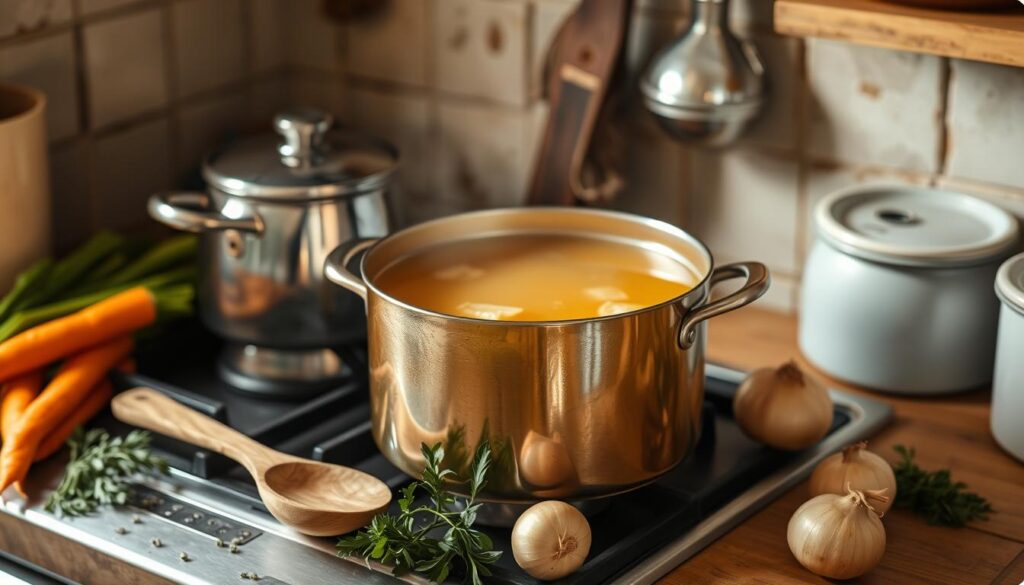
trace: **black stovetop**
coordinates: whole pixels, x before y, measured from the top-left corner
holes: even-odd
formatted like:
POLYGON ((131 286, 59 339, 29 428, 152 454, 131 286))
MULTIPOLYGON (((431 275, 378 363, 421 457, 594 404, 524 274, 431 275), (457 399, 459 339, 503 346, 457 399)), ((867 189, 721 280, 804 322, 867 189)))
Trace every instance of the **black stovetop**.
MULTIPOLYGON (((376 448, 371 433, 366 379, 365 350, 347 347, 339 352, 354 373, 348 381, 315 397, 297 401, 273 400, 243 393, 218 380, 215 363, 220 343, 194 326, 186 326, 157 343, 143 344, 138 354, 139 373, 121 376, 119 387, 151 386, 279 451, 357 468, 381 479, 395 491, 412 480, 388 462, 376 448)), ((695 452, 682 464, 651 485, 607 499, 607 505, 590 517, 593 537, 591 552, 583 568, 560 583, 589 585, 608 582, 689 529, 761 479, 791 462, 798 455, 769 449, 745 437, 731 418, 731 400, 737 386, 729 381, 707 377, 703 419, 703 433, 695 452)), ((157 449, 172 465, 221 487, 226 494, 246 500, 254 509, 265 511, 246 471, 225 457, 159 436, 153 440, 157 449)), ((485 528, 498 548, 505 552, 489 583, 538 584, 515 566, 509 542, 510 529, 485 528)), ((847 412, 836 409, 832 432, 849 422, 847 412)))

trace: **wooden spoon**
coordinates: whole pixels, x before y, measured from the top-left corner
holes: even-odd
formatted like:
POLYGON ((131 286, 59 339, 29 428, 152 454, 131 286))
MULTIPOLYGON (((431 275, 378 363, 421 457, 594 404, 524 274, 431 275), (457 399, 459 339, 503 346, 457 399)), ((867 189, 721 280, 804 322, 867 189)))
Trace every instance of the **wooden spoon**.
POLYGON ((279 521, 302 533, 315 536, 327 536, 345 533, 365 526, 374 515, 387 507, 392 497, 388 486, 376 478, 355 469, 296 457, 273 450, 228 427, 177 402, 152 389, 136 388, 117 395, 112 402, 112 411, 119 420, 220 453, 242 464, 256 481, 257 488, 264 504, 279 521))

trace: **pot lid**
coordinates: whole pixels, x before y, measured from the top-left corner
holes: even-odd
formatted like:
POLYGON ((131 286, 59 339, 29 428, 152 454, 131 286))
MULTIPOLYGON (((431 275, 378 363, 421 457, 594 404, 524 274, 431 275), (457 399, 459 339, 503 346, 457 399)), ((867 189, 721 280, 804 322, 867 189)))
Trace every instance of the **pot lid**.
POLYGON ((349 131, 329 131, 334 119, 327 113, 311 108, 295 108, 277 115, 273 125, 280 136, 265 135, 241 141, 209 156, 204 163, 203 176, 211 186, 233 195, 283 199, 311 199, 351 195, 381 188, 389 179, 397 164, 397 152, 392 146, 382 141, 349 131))
POLYGON ((1024 313, 1024 254, 1019 254, 1004 262, 998 271, 995 283, 995 290, 1001 300, 1014 308, 1019 312, 1024 313))
POLYGON ((815 220, 818 233, 828 243, 849 254, 884 263, 911 266, 944 266, 970 264, 996 258, 1008 251, 1018 239, 1018 226, 1015 218, 997 206, 965 194, 920 187, 894 186, 857 187, 826 196, 816 207, 815 220))

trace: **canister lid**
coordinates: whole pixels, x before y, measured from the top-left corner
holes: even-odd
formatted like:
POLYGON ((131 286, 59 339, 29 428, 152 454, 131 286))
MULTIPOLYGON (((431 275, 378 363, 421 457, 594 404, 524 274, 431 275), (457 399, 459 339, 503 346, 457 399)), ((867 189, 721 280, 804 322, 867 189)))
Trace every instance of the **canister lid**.
POLYGON ((1003 262, 998 272, 995 283, 995 290, 1001 300, 1014 308, 1019 312, 1024 313, 1024 254, 1019 254, 1003 262))
POLYGON ((233 195, 275 199, 312 199, 350 195, 382 188, 397 165, 397 151, 385 142, 350 131, 329 131, 334 119, 330 115, 316 109, 296 108, 275 116, 274 125, 280 137, 269 134, 241 141, 209 156, 204 165, 203 176, 212 187, 233 195))
POLYGON ((826 196, 815 208, 815 221, 818 233, 823 240, 846 253, 882 263, 923 267, 939 267, 977 263, 996 258, 1006 253, 1017 242, 1018 228, 1016 219, 1004 210, 983 200, 965 194, 920 187, 896 186, 859 186, 826 196))

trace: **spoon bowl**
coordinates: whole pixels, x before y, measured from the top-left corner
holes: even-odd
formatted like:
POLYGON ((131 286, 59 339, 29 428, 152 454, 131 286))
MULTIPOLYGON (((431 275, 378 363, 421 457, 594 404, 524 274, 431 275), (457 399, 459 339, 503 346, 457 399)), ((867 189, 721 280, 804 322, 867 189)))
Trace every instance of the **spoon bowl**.
POLYGON ((348 467, 304 459, 275 451, 216 421, 182 405, 152 389, 136 388, 117 395, 111 405, 115 417, 122 421, 220 453, 242 464, 254 478, 261 498, 268 509, 280 522, 304 534, 315 536, 328 536, 346 533, 366 525, 373 516, 387 507, 391 499, 390 489, 376 477, 348 467))

